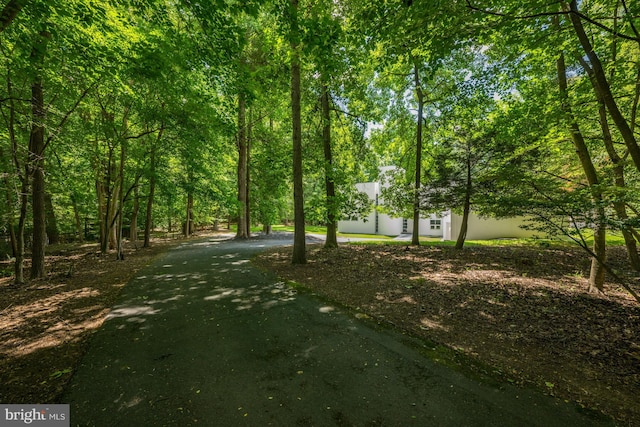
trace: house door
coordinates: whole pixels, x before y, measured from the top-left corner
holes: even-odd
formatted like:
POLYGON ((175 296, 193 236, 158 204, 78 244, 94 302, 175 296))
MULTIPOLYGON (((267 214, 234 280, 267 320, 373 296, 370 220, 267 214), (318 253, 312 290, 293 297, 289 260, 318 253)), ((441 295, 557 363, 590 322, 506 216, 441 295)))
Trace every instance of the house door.
POLYGON ((402 233, 407 233, 408 231, 408 220, 405 218, 403 218, 402 223, 402 233))

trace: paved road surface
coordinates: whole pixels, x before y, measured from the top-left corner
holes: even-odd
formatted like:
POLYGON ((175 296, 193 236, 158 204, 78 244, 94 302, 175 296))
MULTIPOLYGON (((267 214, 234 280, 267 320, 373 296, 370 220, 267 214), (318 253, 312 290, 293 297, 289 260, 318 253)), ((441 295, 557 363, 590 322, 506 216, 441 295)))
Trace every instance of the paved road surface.
POLYGON ((72 425, 89 426, 392 426, 586 426, 614 424, 587 418, 575 406, 509 386, 499 389, 478 383, 426 359, 400 336, 378 330, 306 293, 297 293, 273 277, 251 267, 250 258, 266 247, 288 243, 282 240, 254 239, 246 242, 210 240, 184 244, 171 251, 129 283, 102 328, 97 333, 62 402, 71 404, 72 425))

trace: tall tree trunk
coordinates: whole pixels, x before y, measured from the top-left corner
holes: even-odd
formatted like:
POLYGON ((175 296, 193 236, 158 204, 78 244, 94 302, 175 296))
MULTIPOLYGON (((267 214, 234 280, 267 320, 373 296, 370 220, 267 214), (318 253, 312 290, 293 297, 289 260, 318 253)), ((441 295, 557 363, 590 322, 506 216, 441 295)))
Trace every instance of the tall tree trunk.
MULTIPOLYGON (((640 271, 640 258, 638 254, 637 242, 633 234, 633 229, 625 224, 629 217, 628 216, 624 199, 624 195, 626 186, 624 172, 624 162, 617 152, 613 140, 608 121, 606 105, 600 91, 597 90, 597 82, 594 71, 589 64, 581 58, 578 59, 580 63, 589 76, 599 105, 598 111, 599 115, 599 120, 603 136, 603 141, 610 160, 613 166, 612 169, 615 186, 618 190, 614 198, 613 204, 614 210, 619 220, 624 224, 621 229, 625 243, 629 260, 632 267, 635 271, 640 271)), ((615 42, 613 48, 615 56, 615 42)))
POLYGON ((23 167, 20 165, 18 144, 15 133, 15 106, 13 96, 11 73, 8 70, 7 77, 7 93, 10 97, 9 104, 8 132, 11 145, 13 165, 21 184, 19 195, 20 208, 17 228, 14 239, 15 243, 14 254, 15 259, 14 264, 14 283, 18 285, 25 283, 24 271, 25 243, 24 233, 28 207, 28 199, 30 168, 30 164, 28 158, 23 167))
POLYGON ((96 191, 98 203, 97 207, 98 209, 99 234, 100 250, 103 255, 108 251, 108 211, 107 190, 105 186, 104 178, 99 171, 96 180, 96 191))
POLYGON ((463 216, 460 231, 457 238, 455 248, 459 250, 463 249, 467 234, 471 203, 471 196, 473 189, 472 176, 471 141, 468 139, 466 149, 466 173, 465 198, 463 208, 463 216))
POLYGON ((16 233, 15 224, 13 199, 11 193, 11 188, 9 180, 6 175, 4 179, 6 190, 6 199, 8 210, 8 226, 10 237, 11 251, 11 255, 16 258, 17 248, 16 233))
POLYGON ((618 218, 623 224, 621 231, 624 239, 630 264, 635 271, 640 271, 640 259, 638 252, 637 244, 630 226, 626 225, 626 221, 629 219, 624 200, 624 195, 626 186, 624 172, 624 164, 623 159, 617 154, 607 120, 606 107, 599 97, 599 110, 600 122, 603 134, 603 138, 608 155, 613 165, 614 184, 619 191, 615 197, 613 203, 614 210, 618 218))
POLYGON ((154 199, 156 183, 156 152, 158 143, 161 138, 163 133, 163 129, 160 129, 156 142, 151 148, 150 155, 149 192, 147 199, 145 219, 144 240, 143 247, 147 248, 150 247, 150 240, 152 228, 152 211, 154 199))
POLYGON ((17 16, 21 10, 30 0, 10 0, 4 7, 0 13, 0 32, 3 32, 12 22, 17 16))
MULTIPOLYGON (((3 180, 5 188, 5 200, 7 204, 7 224, 10 236, 11 254, 14 258, 17 252, 16 239, 15 220, 14 209, 15 209, 12 195, 12 191, 13 191, 9 173, 3 173, 4 177, 3 180)), ((1 146, 0 149, 0 158, 9 158, 5 153, 1 146)))
POLYGON ((306 264, 306 243, 304 202, 303 185, 302 150, 301 111, 301 87, 300 46, 300 38, 298 24, 298 0, 290 0, 291 14, 291 96, 292 122, 293 166, 294 210, 294 241, 292 259, 292 264, 306 264))
POLYGON ((592 257, 589 281, 589 291, 602 292, 604 287, 605 271, 604 264, 606 260, 606 220, 597 173, 579 126, 573 114, 569 98, 564 56, 562 52, 557 61, 557 70, 562 111, 564 113, 574 146, 589 185, 596 212, 596 218, 594 226, 594 237, 593 252, 596 256, 592 257))
MULTIPOLYGON (((124 211, 124 167, 126 155, 126 142, 124 138, 120 142, 120 151, 119 174, 119 181, 118 185, 120 189, 118 198, 117 217, 117 230, 116 243, 117 253, 116 260, 124 260, 123 233, 123 225, 124 221, 123 217, 124 211)), ((126 127, 126 118, 125 120, 125 129, 126 127)))
POLYGON ((186 212, 186 220, 184 230, 184 234, 186 238, 190 237, 194 230, 193 219, 193 194, 192 190, 189 190, 187 195, 186 212))
POLYGON ((134 192, 133 207, 130 222, 130 227, 129 240, 134 243, 137 242, 138 227, 137 226, 138 219, 140 206, 139 201, 139 192, 138 185, 139 177, 136 177, 134 185, 134 192))
POLYGON ((32 215, 33 227, 31 279, 45 277, 46 218, 45 211, 45 185, 44 162, 45 140, 44 136, 45 128, 46 108, 44 102, 43 86, 41 72, 44 62, 48 41, 52 35, 45 30, 41 30, 33 48, 31 54, 31 59, 35 67, 35 78, 31 86, 31 99, 32 121, 29 145, 29 159, 32 183, 32 215))
POLYGON ((59 232, 51 195, 50 193, 46 192, 45 195, 45 202, 46 224, 46 234, 48 238, 49 244, 53 245, 59 243, 59 232))
POLYGON ((335 184, 332 153, 331 138, 330 101, 329 90, 327 84, 323 82, 322 89, 322 94, 321 98, 323 123, 322 134, 324 157, 325 179, 326 200, 327 220, 327 229, 324 248, 335 248, 338 246, 337 239, 336 203, 335 190, 335 184))
POLYGON ((592 45, 588 36, 585 31, 582 22, 582 18, 578 15, 579 10, 577 0, 572 0, 569 4, 565 3, 562 4, 563 10, 569 12, 569 16, 578 39, 593 69, 594 76, 597 84, 594 88, 599 94, 605 104, 614 123, 618 129, 623 139, 631 157, 638 171, 640 171, 640 148, 633 132, 629 124, 623 116, 612 93, 607 77, 600 60, 592 45))
POLYGON ((416 139, 415 177, 414 188, 413 215, 412 245, 420 245, 419 237, 420 235, 419 225, 420 219, 420 199, 421 177, 422 140, 423 114, 424 98, 420 80, 417 62, 414 66, 414 75, 415 87, 418 100, 417 132, 416 139))
POLYGON ((45 187, 44 160, 44 130, 45 110, 42 83, 38 77, 32 86, 32 113, 33 121, 30 138, 29 159, 31 164, 32 180, 32 211, 33 229, 31 279, 45 277, 46 218, 45 211, 45 187))
POLYGON ((111 175, 114 177, 113 182, 113 187, 112 189, 108 187, 107 199, 108 209, 107 225, 108 249, 112 250, 117 248, 117 230, 116 223, 118 219, 118 211, 120 195, 122 190, 115 170, 116 163, 112 161, 113 169, 111 175))
POLYGON ((249 112, 249 119, 247 124, 246 143, 246 181, 245 212, 245 217, 246 233, 247 237, 251 237, 251 221, 250 196, 251 182, 250 163, 251 157, 252 135, 252 110, 250 107, 249 112))
POLYGON ((29 188, 28 181, 28 166, 25 166, 25 174, 22 178, 20 201, 20 212, 16 236, 16 248, 14 269, 15 283, 17 284, 21 284, 25 283, 24 270, 25 246, 25 233, 24 233, 27 214, 28 202, 28 192, 29 188))
POLYGON ((237 211, 238 215, 238 220, 236 238, 241 239, 245 239, 249 237, 247 234, 246 214, 247 196, 247 152, 246 129, 246 98, 244 93, 238 94, 238 127, 237 144, 238 152, 237 179, 238 191, 237 193, 238 207, 237 211))

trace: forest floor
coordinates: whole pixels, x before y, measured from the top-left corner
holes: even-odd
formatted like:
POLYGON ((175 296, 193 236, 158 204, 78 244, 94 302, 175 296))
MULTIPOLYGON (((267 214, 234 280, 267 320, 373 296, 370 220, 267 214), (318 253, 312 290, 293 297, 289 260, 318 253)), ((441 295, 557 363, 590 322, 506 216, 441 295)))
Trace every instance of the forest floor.
MULTIPOLYGON (((614 284, 608 283, 605 296, 585 293, 588 262, 580 250, 546 248, 529 246, 470 247, 458 252, 449 247, 427 246, 419 247, 364 245, 352 245, 329 251, 309 245, 308 264, 294 267, 290 262, 290 248, 270 251, 253 260, 256 264, 352 310, 359 317, 367 317, 433 343, 424 349, 431 357, 486 380, 519 384, 536 387, 565 400, 577 401, 586 408, 601 411, 621 421, 621 425, 640 425, 640 306, 614 284)), ((61 245, 49 248, 47 277, 22 286, 13 285, 9 277, 0 278, 0 403, 56 403, 88 345, 92 333, 99 328, 123 287, 136 273, 168 248, 183 240, 158 240, 148 249, 127 247, 124 261, 115 261, 115 254, 100 255, 96 245, 61 245)), ((624 273, 626 264, 623 249, 615 248, 609 253, 615 268, 624 273)), ((626 278, 638 290, 640 284, 637 277, 628 272, 626 278)), ((12 272, 10 262, 1 262, 0 272, 12 272)))
MULTIPOLYGON (((125 244, 125 260, 117 261, 114 252, 101 255, 97 244, 59 244, 47 248, 46 265, 47 277, 30 281, 27 285, 18 286, 12 283, 13 262, 5 260, 0 263, 0 272, 6 277, 0 277, 0 402, 20 404, 25 403, 35 404, 56 403, 78 362, 86 350, 91 336, 101 325, 124 285, 140 270, 169 248, 184 240, 154 239, 150 248, 142 248, 142 242, 125 244)), ((28 277, 30 265, 27 260, 24 274, 28 277)))
MULTIPOLYGON (((426 340, 425 352, 430 356, 487 381, 508 382, 538 389, 562 399, 577 402, 587 409, 599 411, 617 419, 621 425, 640 426, 640 305, 627 293, 613 283, 607 283, 605 296, 588 294, 586 280, 589 264, 583 252, 577 249, 536 247, 532 246, 468 247, 461 251, 445 246, 350 245, 330 250, 310 247, 307 265, 291 265, 289 249, 272 250, 254 260, 260 267, 271 271, 353 311, 357 317, 367 317, 426 340)), ((639 292, 640 280, 627 269, 623 248, 613 248, 609 255, 613 264, 639 292)))

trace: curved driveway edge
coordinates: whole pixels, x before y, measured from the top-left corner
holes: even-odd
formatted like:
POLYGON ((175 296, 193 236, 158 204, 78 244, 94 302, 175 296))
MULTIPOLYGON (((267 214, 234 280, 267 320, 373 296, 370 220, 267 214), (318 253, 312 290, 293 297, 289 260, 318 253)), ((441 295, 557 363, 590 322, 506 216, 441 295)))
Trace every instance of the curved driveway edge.
POLYGON ((572 405, 508 385, 499 389, 475 382, 427 359, 392 332, 379 331, 310 295, 297 293, 273 276, 253 268, 249 259, 264 248, 288 243, 280 239, 262 239, 241 242, 210 239, 178 246, 143 271, 128 284, 100 330, 94 335, 89 349, 73 377, 62 403, 71 403, 71 425, 88 426, 384 426, 577 426, 615 425, 609 421, 591 419, 572 405))

